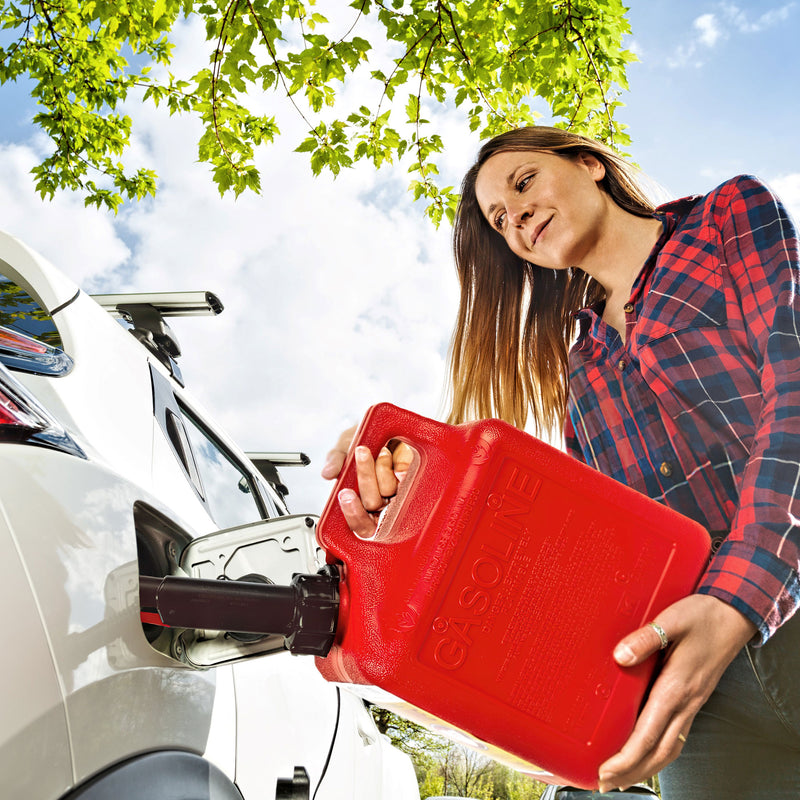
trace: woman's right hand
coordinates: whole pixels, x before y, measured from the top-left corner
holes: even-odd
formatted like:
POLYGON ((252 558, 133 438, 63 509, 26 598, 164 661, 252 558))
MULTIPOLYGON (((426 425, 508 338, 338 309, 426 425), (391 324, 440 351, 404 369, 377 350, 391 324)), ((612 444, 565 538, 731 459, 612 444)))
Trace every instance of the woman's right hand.
MULTIPOLYGON (((347 524, 356 535, 367 538, 374 533, 380 513, 396 493, 400 482, 405 477, 413 458, 413 449, 401 442, 394 447, 384 446, 374 460, 368 447, 360 446, 355 448, 355 458, 358 493, 349 488, 339 491, 338 500, 347 524)), ((338 477, 351 446, 356 430, 354 426, 342 432, 335 446, 328 454, 321 473, 323 478, 332 480, 338 477)))
MULTIPOLYGON (((732 606, 710 595, 692 594, 667 607, 655 619, 670 641, 664 662, 629 738, 620 751, 601 765, 599 772, 599 789, 605 791, 616 786, 628 786, 653 776, 679 755, 690 731, 695 716, 711 694, 728 665, 756 632, 756 626, 732 606)), ((614 658, 621 667, 634 667, 660 650, 662 640, 649 623, 620 640, 614 651, 614 658)))

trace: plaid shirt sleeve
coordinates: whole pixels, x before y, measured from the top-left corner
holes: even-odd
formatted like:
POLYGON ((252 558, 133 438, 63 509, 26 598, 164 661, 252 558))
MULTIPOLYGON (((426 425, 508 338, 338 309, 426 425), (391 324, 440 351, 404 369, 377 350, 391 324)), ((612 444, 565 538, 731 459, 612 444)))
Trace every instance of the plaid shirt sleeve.
POLYGON ((744 176, 719 188, 709 218, 718 233, 723 267, 738 298, 747 327, 747 339, 761 377, 762 402, 751 449, 740 484, 739 501, 730 533, 711 563, 698 589, 732 604, 758 625, 762 643, 794 612, 800 601, 798 566, 800 559, 800 364, 800 262, 796 232, 782 205, 761 182, 744 176))

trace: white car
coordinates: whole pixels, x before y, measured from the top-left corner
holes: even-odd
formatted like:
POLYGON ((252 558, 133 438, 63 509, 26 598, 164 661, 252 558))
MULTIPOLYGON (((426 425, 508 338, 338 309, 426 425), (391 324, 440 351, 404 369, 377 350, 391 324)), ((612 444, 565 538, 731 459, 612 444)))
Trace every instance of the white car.
POLYGON ((0 233, 0 573, 6 647, 0 671, 0 796, 17 800, 270 800, 281 798, 419 800, 412 762, 379 733, 362 700, 319 677, 311 657, 289 655, 280 636, 239 635, 152 625, 140 611, 139 581, 172 575, 287 583, 293 572, 313 572, 318 567, 313 515, 290 515, 278 467, 305 461, 302 455, 261 453, 251 459, 218 428, 184 386, 177 366, 178 344, 164 319, 167 315, 220 312, 221 304, 211 293, 91 297, 13 236, 0 233))

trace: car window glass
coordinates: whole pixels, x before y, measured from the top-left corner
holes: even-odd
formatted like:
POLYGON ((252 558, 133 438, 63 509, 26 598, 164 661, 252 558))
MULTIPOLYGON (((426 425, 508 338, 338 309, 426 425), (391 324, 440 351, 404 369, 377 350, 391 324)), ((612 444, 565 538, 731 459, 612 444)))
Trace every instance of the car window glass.
POLYGON ((220 527, 225 528, 256 521, 263 518, 254 489, 248 476, 225 450, 192 416, 183 410, 183 417, 187 434, 194 453, 197 467, 202 483, 203 493, 211 514, 220 527))
POLYGON ((60 336, 51 316, 30 295, 27 291, 5 276, 0 273, 0 325, 22 333, 54 347, 62 348, 62 344, 60 336))
POLYGON ((263 479, 260 475, 256 474, 255 477, 260 491, 271 516, 276 516, 287 515, 289 512, 285 502, 279 492, 267 481, 263 479))

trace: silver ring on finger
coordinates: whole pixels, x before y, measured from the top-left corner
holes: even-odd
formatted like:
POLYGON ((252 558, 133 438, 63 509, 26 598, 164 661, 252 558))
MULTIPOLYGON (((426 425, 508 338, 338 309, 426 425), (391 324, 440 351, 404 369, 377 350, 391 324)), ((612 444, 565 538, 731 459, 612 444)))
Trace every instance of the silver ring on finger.
POLYGON ((655 631, 659 638, 660 642, 660 649, 663 650, 667 648, 669 644, 669 639, 665 631, 662 626, 655 622, 650 622, 649 625, 655 631))

